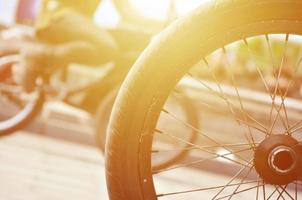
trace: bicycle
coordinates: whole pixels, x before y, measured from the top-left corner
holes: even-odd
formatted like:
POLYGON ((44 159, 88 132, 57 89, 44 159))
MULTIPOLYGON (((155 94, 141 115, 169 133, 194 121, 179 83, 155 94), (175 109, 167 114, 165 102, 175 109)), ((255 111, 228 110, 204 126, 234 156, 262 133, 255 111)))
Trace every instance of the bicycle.
MULTIPOLYGON (((84 110, 91 114, 100 123, 96 123, 97 137, 97 142, 101 150, 105 152, 106 129, 110 114, 111 108, 120 84, 134 61, 139 54, 149 41, 153 34, 145 31, 136 31, 133 29, 115 29, 109 30, 111 34, 115 39, 123 51, 123 58, 116 58, 115 62, 119 65, 125 66, 117 69, 114 65, 105 76, 79 87, 63 91, 64 85, 69 78, 70 74, 67 68, 62 71, 59 71, 57 76, 52 74, 42 73, 37 80, 37 87, 33 94, 28 94, 12 81, 10 72, 12 64, 18 62, 18 56, 14 55, 9 57, 4 57, 4 62, 0 65, 4 68, 0 73, 3 77, 7 74, 5 78, 1 79, 2 86, 1 89, 1 96, 7 99, 7 96, 13 96, 15 100, 11 104, 16 104, 17 101, 22 103, 15 112, 3 117, 0 122, 0 135, 9 135, 29 124, 41 110, 44 102, 50 99, 57 99, 82 110, 84 110), (84 94, 85 98, 79 103, 74 103, 72 98, 80 94, 84 94), (19 98, 21 93, 29 97, 29 103, 19 98), (12 95, 14 90, 17 90, 17 95, 12 95), (53 85, 54 82, 59 85, 53 85), (3 92, 5 89, 6 93, 3 92)), ((194 105, 187 103, 191 100, 187 96, 175 98, 173 103, 179 106, 180 112, 184 115, 185 119, 190 121, 199 127, 196 121, 197 117, 194 112, 194 105)), ((154 165, 154 169, 161 169, 170 166, 172 163, 181 159, 185 156, 186 151, 181 151, 177 153, 168 154, 157 161, 157 164, 154 165)), ((192 142, 197 138, 191 131, 186 134, 188 142, 192 142)), ((164 141, 168 145, 177 145, 181 148, 185 147, 181 144, 178 144, 173 141, 164 141)), ((14 107, 15 105, 9 105, 6 109, 14 107)), ((164 140, 160 138, 159 140, 164 140)))
MULTIPOLYGON (((300 1, 290 0, 259 1, 210 1, 176 22, 160 34, 145 50, 138 59, 122 85, 112 111, 108 132, 109 137, 107 146, 106 161, 107 184, 110 199, 133 199, 137 200, 150 199, 218 199, 296 199, 301 196, 301 138, 299 134, 301 129, 301 119, 300 114, 301 98, 294 95, 289 97, 287 95, 290 89, 297 95, 300 89, 291 85, 299 85, 301 57, 301 48, 296 55, 290 45, 294 43, 301 47, 301 11, 302 5, 300 1), (176 116, 169 110, 164 109, 166 101, 174 94, 174 88, 184 84, 192 88, 191 94, 199 104, 199 113, 211 117, 208 121, 209 129, 200 129, 176 116), (162 135, 190 145, 188 159, 160 171, 155 171, 152 167, 152 158, 155 154, 152 150, 153 136, 162 135), (179 136, 159 127, 159 123, 166 115, 175 120, 175 125, 180 124, 198 134, 199 139, 194 143, 188 143, 179 136), (236 65, 234 59, 237 53, 234 48, 240 44, 252 62, 245 62, 240 66, 236 65), (250 65, 254 68, 256 77, 237 76, 233 71, 242 68, 249 69, 250 65), (218 58, 223 59, 222 64, 228 76, 214 70, 213 65, 218 58), (264 51, 256 51, 251 42, 261 39, 265 45, 264 51), (283 44, 281 51, 275 52, 272 41, 277 40, 283 44), (286 70, 287 66, 293 69, 294 75, 283 81, 284 77, 288 77, 286 70), (274 79, 272 84, 264 74, 268 72, 274 79), (179 183, 175 187, 170 187, 172 179, 179 183)), ((180 149, 169 149, 169 151, 177 151, 180 149)))

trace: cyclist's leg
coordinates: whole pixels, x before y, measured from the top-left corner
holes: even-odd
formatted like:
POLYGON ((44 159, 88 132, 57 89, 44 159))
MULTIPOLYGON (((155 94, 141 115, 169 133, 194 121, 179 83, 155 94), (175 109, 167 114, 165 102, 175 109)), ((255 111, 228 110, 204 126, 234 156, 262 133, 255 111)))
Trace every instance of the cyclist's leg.
POLYGON ((89 58, 85 64, 101 64, 115 59, 119 48, 114 39, 108 31, 94 24, 92 20, 88 17, 81 14, 74 10, 70 9, 65 9, 59 12, 58 12, 51 17, 50 20, 38 26, 36 32, 37 38, 48 43, 59 44, 68 43, 76 41, 84 41, 92 45, 96 48, 98 55, 96 59, 92 60, 89 58), (96 63, 91 63, 93 61, 96 63))

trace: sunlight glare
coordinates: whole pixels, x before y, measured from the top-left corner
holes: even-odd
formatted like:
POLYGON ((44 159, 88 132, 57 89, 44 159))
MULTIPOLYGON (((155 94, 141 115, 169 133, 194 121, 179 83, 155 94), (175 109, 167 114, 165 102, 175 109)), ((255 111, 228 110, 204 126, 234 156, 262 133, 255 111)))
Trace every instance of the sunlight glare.
MULTIPOLYGON (((137 9, 144 15, 151 18, 159 20, 165 20, 167 17, 170 4, 172 0, 155 0, 149 1, 151 0, 129 0, 132 5, 137 9)), ((185 14, 203 4, 212 0, 174 0, 176 11, 179 16, 181 16, 185 14)))
POLYGON ((110 27, 112 28, 117 26, 118 25, 120 21, 120 17, 112 2, 109 0, 103 0, 101 4, 98 8, 95 14, 94 19, 97 24, 101 26, 110 27))
POLYGON ((233 154, 231 154, 231 152, 226 150, 222 148, 220 149, 218 149, 216 153, 217 155, 224 156, 225 158, 221 157, 220 157, 216 160, 223 162, 232 162, 229 160, 227 160, 230 159, 232 160, 236 159, 235 158, 233 154), (229 158, 227 159, 226 158, 227 158, 229 158))
POLYGON ((176 6, 176 11, 179 16, 181 16, 189 12, 203 4, 212 0, 188 0, 190 1, 186 0, 175 0, 176 6))
POLYGON ((147 17, 148 17, 159 20, 165 20, 167 17, 167 12, 169 8, 170 2, 170 0, 151 0, 153 1, 147 0, 129 0, 132 5, 144 15, 147 17))

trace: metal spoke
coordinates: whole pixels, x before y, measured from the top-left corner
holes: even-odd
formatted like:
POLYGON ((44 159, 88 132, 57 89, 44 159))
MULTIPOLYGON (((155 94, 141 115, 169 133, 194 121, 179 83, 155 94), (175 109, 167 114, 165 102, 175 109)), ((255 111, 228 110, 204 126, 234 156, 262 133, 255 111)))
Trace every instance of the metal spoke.
MULTIPOLYGON (((285 41, 285 45, 281 61, 279 68, 278 75, 277 73, 277 78, 274 90, 274 95, 273 93, 272 100, 273 100, 271 109, 273 108, 277 109, 275 103, 275 99, 277 94, 277 90, 279 90, 279 82, 282 70, 284 63, 284 61, 287 49, 288 42, 289 36, 289 34, 286 34, 285 41)), ((283 118, 280 115, 280 118, 284 127, 287 129, 288 129, 288 124, 284 122, 283 118)), ((271 56, 272 54, 271 47, 270 45, 268 36, 266 34, 266 38, 270 51, 271 56)), ((273 125, 272 123, 268 135, 270 135, 273 128, 276 120, 275 119, 273 125)), ((284 106, 284 109, 285 111, 284 98, 282 98, 282 105, 281 103, 280 107, 284 106)), ((276 115, 276 119, 279 115, 280 111, 278 111, 276 115)), ((271 114, 272 114, 272 109, 270 113, 271 114)), ((282 94, 281 92, 281 96, 283 96, 282 94)), ((286 95, 287 94, 283 95, 286 96, 286 95)), ((271 115, 270 117, 271 120, 271 115)), ((273 64, 274 66, 274 63, 273 64)))
MULTIPOLYGON (((270 94, 272 99, 272 103, 270 113, 270 120, 269 120, 271 124, 273 110, 274 108, 277 109, 276 106, 275 99, 276 101, 276 93, 275 91, 273 95, 272 95, 270 91, 270 94)), ((274 61, 273 54, 271 47, 269 38, 267 34, 265 36, 266 41, 272 61, 273 68, 274 69, 275 63, 274 61)), ((287 126, 283 119, 284 118, 280 117, 282 123, 285 128, 287 129, 288 125, 287 126)), ((288 38, 288 33, 286 36, 286 44, 287 46, 288 38)), ((286 52, 284 51, 282 60, 283 60, 286 52)), ((273 70, 274 75, 275 76, 276 76, 274 72, 275 71, 273 70)), ((275 81, 278 82, 279 85, 279 81, 275 81)), ((285 111, 285 106, 284 109, 285 111)), ((283 67, 283 64, 282 65, 283 67)), ((279 68, 280 70, 280 67, 279 68)), ((277 87, 277 84, 276 85, 277 87)), ((287 122, 288 124, 288 121, 287 122)))
MULTIPOLYGON (((216 197, 220 195, 228 185, 232 183, 238 176, 242 174, 242 173, 247 167, 248 166, 243 166, 228 182, 225 186, 226 187, 221 188, 221 189, 212 199, 212 200, 216 199, 216 197)), ((251 159, 248 164, 251 164, 253 160, 254 159, 251 159)))
MULTIPOLYGON (((169 136, 178 140, 194 147, 198 148, 198 149, 208 153, 222 158, 230 161, 237 164, 244 166, 246 166, 246 165, 233 159, 229 158, 226 156, 218 154, 200 146, 187 141, 181 138, 179 138, 175 136, 168 133, 166 133, 160 130, 156 129, 155 132, 162 134, 164 134, 169 135, 169 136)), ((248 150, 253 149, 249 147, 249 148, 244 149, 244 150, 248 150)), ((235 153, 231 152, 229 153, 232 154, 236 155, 236 151, 235 153)))
MULTIPOLYGON (((229 152, 231 153, 220 154, 212 157, 207 158, 199 159, 195 161, 188 163, 176 165, 177 166, 167 168, 165 169, 155 171, 151 172, 154 174, 158 174, 160 173, 169 171, 185 167, 191 166, 197 164, 203 163, 204 162, 213 160, 219 158, 223 158, 225 157, 233 154, 233 152, 229 152)), ((250 150, 253 148, 247 148, 245 149, 239 150, 234 153, 238 153, 250 150)), ((247 165, 249 164, 245 165, 245 166, 249 166, 247 165)), ((242 165, 241 163, 240 165, 242 165)))
MULTIPOLYGON (((240 122, 248 126, 265 134, 267 133, 267 131, 256 126, 255 125, 248 122, 247 121, 240 118, 236 116, 233 116, 235 121, 240 122)), ((228 114, 230 113, 226 111, 222 111, 222 110, 217 108, 217 105, 215 108, 215 106, 205 102, 201 100, 199 100, 199 103, 218 113, 224 114, 228 114)), ((169 114, 172 113, 167 110, 168 109, 163 109, 164 112, 169 114)), ((177 94, 180 94, 178 91, 177 94)), ((181 121, 179 118, 178 121, 181 121)), ((176 117, 175 115, 174 119, 176 117)))
MULTIPOLYGON (((270 200, 271 196, 272 198, 273 196, 276 192, 278 192, 280 196, 281 193, 278 188, 279 187, 274 185, 275 189, 268 198, 267 200, 270 200)), ((285 197, 281 196, 283 199, 284 200, 284 198, 285 197)))
MULTIPOLYGON (((273 56, 273 53, 270 42, 269 37, 266 33, 265 35, 266 43, 268 47, 270 56, 271 58, 273 69, 274 69, 275 64, 273 56)), ((269 122, 270 124, 272 119, 273 107, 275 102, 274 98, 276 97, 270 97, 273 98, 272 105, 271 103, 270 113, 269 122)))
POLYGON ((287 184, 284 188, 281 186, 279 186, 282 190, 281 192, 278 187, 278 186, 274 185, 275 189, 271 194, 267 200, 269 200, 277 191, 279 194, 280 195, 276 198, 279 199, 282 197, 282 199, 285 199, 283 196, 284 191, 292 200, 293 198, 286 190, 287 184))
MULTIPOLYGON (((260 199, 259 198, 259 192, 260 180, 258 180, 257 184, 257 188, 256 191, 257 189, 256 194, 256 200, 260 199)), ((260 177, 258 174, 258 179, 261 179, 260 178, 260 177)))
MULTIPOLYGON (((288 185, 289 184, 285 185, 285 187, 281 186, 280 186, 282 189, 281 194, 279 194, 279 196, 283 196, 281 195, 285 192, 290 199, 294 200, 294 198, 288 193, 286 189, 288 185)), ((278 198, 279 200, 279 197, 278 198)))
MULTIPOLYGON (((224 92, 215 75, 212 71, 206 59, 204 57, 204 61, 207 66, 211 72, 213 78, 219 89, 219 90, 224 98, 227 104, 230 109, 234 116, 236 115, 232 112, 234 112, 232 108, 232 104, 229 102, 225 96, 224 92)), ((232 83, 234 88, 235 88, 237 97, 239 101, 240 105, 240 109, 242 113, 247 113, 244 108, 242 102, 241 98, 238 91, 237 85, 234 78, 233 73, 229 73, 231 74, 232 83)), ((222 48, 225 59, 227 64, 229 65, 227 67, 230 71, 230 65, 227 58, 226 53, 226 51, 224 47, 222 48)), ((253 143, 254 145, 254 139, 253 137, 249 126, 247 126, 248 128, 249 133, 253 143)), ((245 114, 244 117, 243 121, 247 122, 247 118, 245 114)), ((239 125, 241 125, 241 124, 238 120, 239 125)))
MULTIPOLYGON (((218 97, 225 101, 229 106, 229 107, 231 114, 233 114, 235 119, 237 119, 237 116, 234 110, 234 108, 237 109, 239 109, 230 102, 226 99, 226 97, 219 92, 216 91, 210 87, 202 81, 199 79, 195 77, 190 73, 188 73, 189 76, 196 80, 202 85, 205 87, 214 94, 218 97)), ((264 132, 266 133, 268 131, 266 127, 264 125, 254 118, 248 113, 241 110, 242 114, 247 116, 247 118, 248 118, 257 124, 266 131, 264 132)))
POLYGON ((299 124, 302 124, 302 119, 298 121, 297 121, 294 125, 290 127, 289 132, 290 130, 290 135, 291 135, 296 132, 300 130, 302 127, 302 125, 299 124))
MULTIPOLYGON (((281 98, 281 102, 282 101, 280 106, 277 108, 277 112, 275 117, 273 121, 270 126, 269 130, 267 134, 267 136, 270 136, 272 133, 272 131, 277 121, 279 115, 282 108, 282 104, 284 104, 284 98, 281 98)), ((289 132, 289 130, 286 131, 289 132)))
MULTIPOLYGON (((231 66, 228 59, 226 54, 226 50, 224 46, 222 49, 225 60, 228 66, 227 67, 229 70, 230 75, 231 73, 231 79, 233 87, 235 88, 237 97, 240 104, 240 108, 243 112, 245 110, 243 105, 241 97, 238 90, 237 84, 235 80, 234 75, 231 71, 231 66)), ((245 124, 248 130, 249 135, 252 141, 253 146, 255 149, 255 142, 254 137, 252 133, 251 129, 249 125, 246 124, 248 123, 243 123, 245 124)), ((245 114, 244 117, 244 121, 247 122, 247 118, 245 114)))
POLYGON ((296 181, 295 183, 295 200, 299 199, 298 198, 298 185, 296 181))
POLYGON ((263 196, 263 199, 266 200, 266 192, 265 183, 263 179, 262 181, 262 188, 263 194, 262 192, 263 196))
MULTIPOLYGON (((252 187, 238 191, 234 194, 238 194, 254 189, 255 189, 259 186, 254 186, 252 187)), ((219 200, 224 199, 231 196, 232 195, 228 195, 221 197, 215 200, 219 200)), ((262 186, 261 184, 260 186, 262 186)))
MULTIPOLYGON (((248 176, 251 172, 254 167, 251 167, 245 176, 241 178, 241 179, 240 183, 242 183, 246 180, 248 176)), ((241 184, 237 185, 236 189, 235 189, 231 195, 232 196, 229 196, 228 200, 230 200, 235 194, 238 190, 242 184, 241 184)))
MULTIPOLYGON (((169 114, 176 120, 181 122, 186 126, 196 132, 196 134, 204 137, 208 139, 217 145, 219 145, 223 148, 228 151, 232 151, 227 147, 226 147, 222 144, 221 144, 207 134, 202 131, 199 129, 179 119, 175 115, 171 113, 166 110, 162 110, 165 112, 169 114)), ((233 154, 235 155, 240 159, 246 162, 248 162, 247 160, 243 158, 239 155, 233 154)))
MULTIPOLYGON (((283 194, 285 190, 285 189, 280 186, 282 189, 281 193, 278 188, 277 190, 279 194, 279 197, 278 195, 277 200, 279 200, 282 196, 282 199, 284 199, 283 194)), ((286 186, 287 188, 287 185, 286 186)), ((277 187, 276 186, 276 188, 277 188, 277 187)))
MULTIPOLYGON (((153 148, 151 152, 154 153, 166 152, 181 151, 187 151, 199 149, 196 147, 185 147, 187 148, 182 148, 168 149, 158 150, 154 149, 153 148)), ((250 143, 236 143, 232 144, 224 144, 224 146, 229 147, 235 147, 246 146, 250 146, 250 143)), ((209 145, 207 146, 201 146, 199 147, 212 149, 214 148, 218 148, 222 146, 216 145, 209 145)), ((258 144, 260 143, 256 143, 254 144, 258 144)))
POLYGON ((275 190, 270 194, 266 200, 269 200, 277 191, 277 187, 275 187, 275 190))
MULTIPOLYGON (((187 193, 199 192, 204 191, 218 189, 225 187, 225 185, 221 185, 223 186, 217 186, 202 188, 190 190, 180 191, 181 192, 176 192, 161 194, 157 194, 157 197, 161 197, 175 195, 187 193)), ((258 182, 258 180, 256 181, 250 181, 242 183, 241 184, 243 185, 250 184, 258 182)), ((229 184, 228 187, 231 187, 239 185, 237 184, 239 183, 235 183, 233 184, 229 184)))
MULTIPOLYGON (((273 114, 273 108, 277 109, 276 108, 275 100, 276 96, 276 92, 273 93, 275 94, 272 94, 265 79, 263 74, 262 73, 258 63, 254 63, 256 64, 256 68, 259 75, 261 79, 267 92, 270 96, 272 100, 271 108, 270 113, 270 117, 269 121, 271 122, 272 112, 273 114)), ((252 50, 250 48, 248 43, 246 39, 243 39, 244 43, 246 46, 250 54, 253 58, 253 60, 258 60, 254 58, 254 56, 252 50)), ((271 133, 272 128, 273 128, 276 121, 276 119, 275 118, 273 125, 271 125, 269 130, 266 135, 266 137, 270 135, 271 133)), ((282 117, 280 117, 281 120, 283 125, 285 128, 287 127, 285 122, 284 121, 282 117)), ((267 42, 269 42, 268 37, 265 38, 267 38, 267 42)), ((288 41, 288 36, 287 39, 288 41)))
MULTIPOLYGON (((298 61, 295 66, 294 73, 294 74, 289 81, 286 89, 285 94, 286 95, 290 87, 293 83, 293 82, 296 78, 298 71, 299 67, 300 68, 302 61, 302 54, 301 52, 300 59, 299 57, 298 61)), ((291 136, 292 132, 293 131, 291 131, 293 127, 294 127, 302 122, 302 120, 301 120, 297 122, 292 126, 288 128, 288 132, 291 136)))
MULTIPOLYGON (((268 86, 268 84, 265 79, 263 74, 262 73, 261 68, 260 70, 259 65, 258 63, 254 63, 256 64, 256 68, 257 72, 258 73, 263 84, 267 92, 270 96, 272 100, 272 102, 270 114, 270 118, 271 118, 272 110, 273 110, 273 106, 275 103, 275 98, 272 94, 268 86)), ((256 60, 254 54, 250 48, 248 43, 246 39, 243 39, 243 41, 250 55, 253 59, 254 60, 256 60)), ((269 39, 267 35, 266 34, 266 38, 267 40, 265 41, 269 42, 269 40, 267 39, 269 39)), ((269 43, 268 45, 270 46, 269 43)))

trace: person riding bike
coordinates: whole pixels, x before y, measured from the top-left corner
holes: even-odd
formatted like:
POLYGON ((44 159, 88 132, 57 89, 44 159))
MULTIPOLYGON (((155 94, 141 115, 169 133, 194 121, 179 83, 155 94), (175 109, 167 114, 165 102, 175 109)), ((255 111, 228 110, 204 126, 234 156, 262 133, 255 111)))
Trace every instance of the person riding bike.
MULTIPOLYGON (((66 66, 71 63, 76 63, 90 66, 103 64, 113 60, 119 60, 120 55, 118 46, 110 34, 105 30, 95 25, 92 18, 97 7, 100 2, 99 0, 84 1, 83 0, 75 2, 71 0, 43 0, 41 12, 36 22, 34 29, 34 38, 10 39, 2 39, 0 42, 0 56, 12 54, 20 54, 21 58, 20 62, 13 66, 13 73, 15 81, 23 86, 27 90, 31 90, 35 85, 35 80, 38 75, 45 72, 51 73, 66 66)), ((102 82, 104 85, 105 90, 109 90, 116 81, 114 76, 120 74, 124 75, 126 70, 121 70, 114 67, 102 82)))

